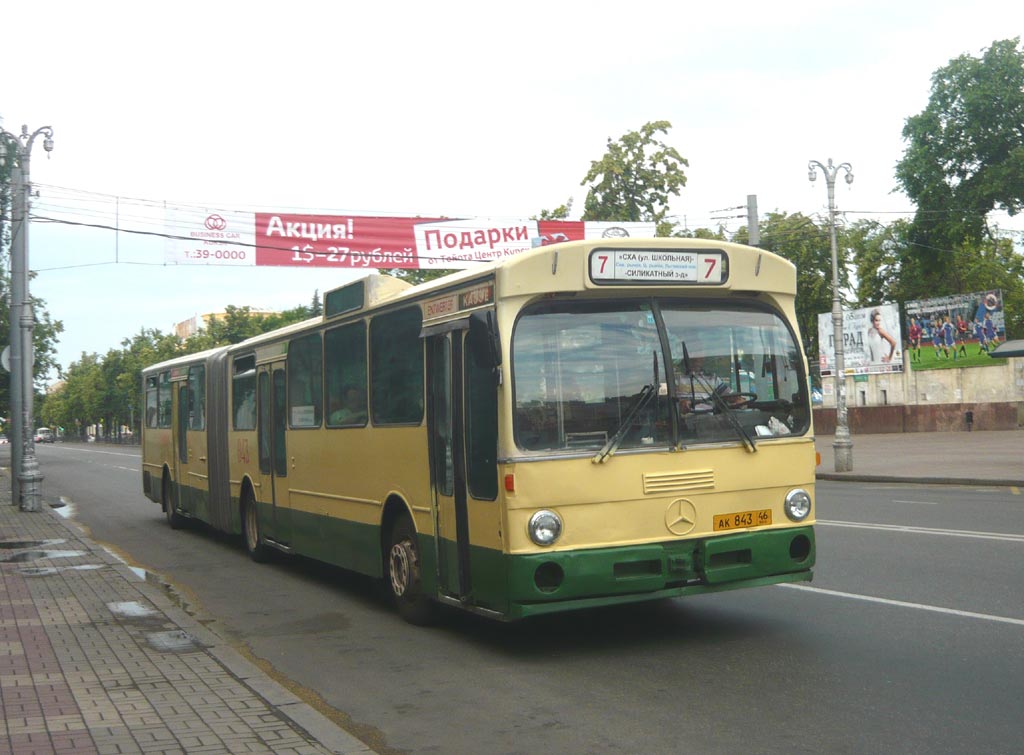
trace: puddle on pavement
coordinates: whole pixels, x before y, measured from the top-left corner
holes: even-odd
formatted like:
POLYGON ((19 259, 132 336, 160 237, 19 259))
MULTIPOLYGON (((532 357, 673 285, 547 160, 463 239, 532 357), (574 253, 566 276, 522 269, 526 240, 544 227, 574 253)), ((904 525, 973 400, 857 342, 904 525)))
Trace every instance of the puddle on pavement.
POLYGON ((108 609, 117 616, 125 618, 144 618, 154 616, 157 612, 153 609, 148 607, 137 601, 123 601, 119 602, 112 602, 107 604, 108 609))
POLYGON ((52 559, 78 557, 87 555, 85 551, 59 550, 25 550, 11 555, 0 556, 0 562, 19 563, 40 560, 48 560, 52 559))
POLYGON ((151 648, 160 652, 187 653, 204 649, 203 645, 191 634, 180 628, 157 631, 144 631, 153 628, 155 624, 168 626, 168 619, 159 611, 137 601, 108 602, 107 607, 118 619, 123 624, 129 627, 132 634, 141 629, 140 634, 151 648))
POLYGON ((149 633, 145 638, 152 648, 158 651, 181 653, 198 651, 204 648, 194 636, 183 630, 179 629, 169 631, 149 633))
POLYGON ((104 568, 104 565, 96 564, 86 564, 84 565, 78 565, 63 567, 32 567, 19 570, 20 573, 26 576, 44 576, 57 574, 66 571, 84 571, 95 570, 104 568))
POLYGON ((135 567, 130 564, 116 552, 104 546, 104 550, 109 554, 127 567, 140 581, 147 582, 154 581, 153 576, 146 570, 139 567, 135 567))
POLYGON ((63 539, 50 539, 46 540, 6 540, 0 541, 0 550, 18 550, 32 548, 41 548, 45 546, 53 546, 62 544, 67 541, 63 539))

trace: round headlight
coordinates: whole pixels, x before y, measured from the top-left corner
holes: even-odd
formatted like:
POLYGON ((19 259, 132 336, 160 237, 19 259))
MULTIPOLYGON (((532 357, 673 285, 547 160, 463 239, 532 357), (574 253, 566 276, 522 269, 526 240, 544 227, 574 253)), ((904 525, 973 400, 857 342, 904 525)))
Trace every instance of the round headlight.
POLYGON ((560 536, 562 529, 562 522, 558 514, 549 510, 540 510, 533 514, 529 520, 528 529, 531 540, 538 545, 545 546, 553 544, 560 536))
POLYGON ((794 489, 787 494, 784 504, 784 509, 787 516, 792 520, 797 522, 802 521, 807 518, 811 510, 811 498, 807 491, 800 489, 794 489))

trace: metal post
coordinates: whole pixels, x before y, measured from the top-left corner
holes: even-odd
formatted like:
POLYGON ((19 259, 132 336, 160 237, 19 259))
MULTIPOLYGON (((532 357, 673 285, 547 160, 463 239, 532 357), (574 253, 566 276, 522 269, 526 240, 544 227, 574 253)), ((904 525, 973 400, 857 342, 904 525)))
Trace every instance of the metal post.
POLYGON ((37 136, 44 134, 44 149, 48 152, 53 150, 52 127, 42 127, 29 134, 27 126, 23 126, 19 138, 0 129, 0 146, 14 145, 16 154, 16 162, 12 176, 16 177, 12 187, 11 301, 9 321, 11 342, 11 413, 13 421, 12 456, 12 499, 24 511, 41 511, 41 495, 42 476, 35 453, 33 438, 33 404, 34 400, 33 359, 34 318, 29 290, 29 247, 30 163, 32 146, 37 136))
POLYGON ((834 187, 837 173, 841 170, 846 170, 845 181, 851 185, 853 181, 852 167, 848 162, 835 166, 831 158, 827 162, 827 166, 815 160, 809 161, 809 181, 815 181, 818 167, 824 174, 827 182, 832 273, 832 311, 835 365, 836 405, 836 427, 833 444, 835 472, 848 472, 853 470, 853 445, 848 425, 848 414, 846 400, 846 381, 844 357, 843 326, 843 319, 839 287, 839 272, 836 227, 836 215, 834 187))
POLYGON ((757 194, 747 195, 747 217, 748 239, 748 244, 755 247, 759 246, 760 242, 759 231, 759 223, 757 205, 757 194))

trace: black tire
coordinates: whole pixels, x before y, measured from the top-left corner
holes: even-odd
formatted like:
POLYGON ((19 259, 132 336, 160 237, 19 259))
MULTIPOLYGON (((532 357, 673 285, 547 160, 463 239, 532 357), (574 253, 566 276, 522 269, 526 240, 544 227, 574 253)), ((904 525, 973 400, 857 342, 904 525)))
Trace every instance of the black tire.
POLYGON ((175 503, 169 478, 165 476, 162 482, 162 504, 166 519, 171 528, 177 530, 185 526, 185 520, 175 509, 175 503))
POLYGON ((431 599, 424 593, 420 570, 421 563, 417 538, 412 522, 407 515, 402 515, 392 526, 385 556, 385 581, 392 599, 400 616, 408 622, 417 625, 428 625, 433 618, 435 605, 431 599))
POLYGON ((259 563, 265 563, 269 561, 272 555, 271 548, 264 542, 260 530, 256 503, 251 492, 247 491, 243 494, 242 513, 242 524, 243 538, 248 554, 253 561, 259 563))

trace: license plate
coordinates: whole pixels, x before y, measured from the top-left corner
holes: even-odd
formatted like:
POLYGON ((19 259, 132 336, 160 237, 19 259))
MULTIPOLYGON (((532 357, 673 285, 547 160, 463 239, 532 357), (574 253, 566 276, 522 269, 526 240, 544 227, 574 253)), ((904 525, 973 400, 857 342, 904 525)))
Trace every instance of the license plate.
POLYGON ((772 525, 772 509, 762 509, 740 512, 714 515, 713 531, 726 531, 768 525, 772 525))

